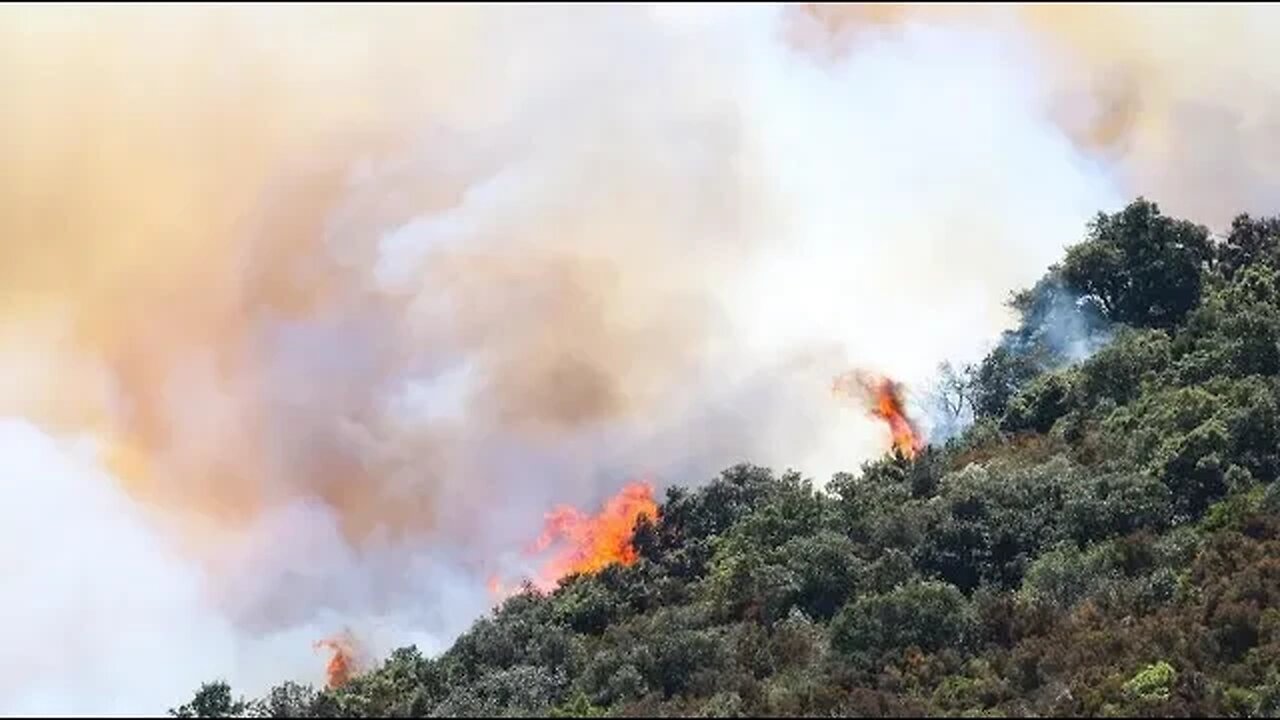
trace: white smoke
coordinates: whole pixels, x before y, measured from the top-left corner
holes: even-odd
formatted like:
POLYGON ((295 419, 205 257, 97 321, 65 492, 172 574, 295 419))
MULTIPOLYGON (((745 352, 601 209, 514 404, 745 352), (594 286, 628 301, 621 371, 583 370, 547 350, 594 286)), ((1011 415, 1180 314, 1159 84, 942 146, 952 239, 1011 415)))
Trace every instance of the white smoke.
POLYGON ((126 714, 148 708, 163 710, 177 688, 228 670, 234 651, 232 629, 204 599, 201 574, 167 550, 164 540, 147 526, 141 514, 94 465, 85 445, 55 440, 22 420, 0 420, 0 483, 7 501, 0 512, 0 563, 5 581, 4 606, 7 641, 0 650, 0 696, 6 713, 126 714))

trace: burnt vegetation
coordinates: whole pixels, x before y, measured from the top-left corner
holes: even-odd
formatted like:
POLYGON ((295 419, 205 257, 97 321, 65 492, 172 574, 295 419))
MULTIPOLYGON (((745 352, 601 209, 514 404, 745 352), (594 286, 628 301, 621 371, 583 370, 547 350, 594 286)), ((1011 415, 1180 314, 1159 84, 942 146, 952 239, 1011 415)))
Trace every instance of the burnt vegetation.
POLYGON ((857 716, 1280 716, 1280 221, 1240 216, 1225 238, 1213 238, 1205 228, 1166 216, 1142 198, 1115 214, 1101 214, 1037 285, 1010 298, 1023 319, 977 367, 945 368, 937 394, 962 430, 909 459, 892 456, 831 480, 821 492, 799 474, 738 466, 695 488, 671 487, 655 521, 642 521, 634 533, 638 562, 566 579, 549 595, 530 592, 511 598, 435 659, 408 647, 336 690, 282 684, 261 698, 245 701, 220 681, 203 686, 175 715, 211 717, 788 715, 857 716))

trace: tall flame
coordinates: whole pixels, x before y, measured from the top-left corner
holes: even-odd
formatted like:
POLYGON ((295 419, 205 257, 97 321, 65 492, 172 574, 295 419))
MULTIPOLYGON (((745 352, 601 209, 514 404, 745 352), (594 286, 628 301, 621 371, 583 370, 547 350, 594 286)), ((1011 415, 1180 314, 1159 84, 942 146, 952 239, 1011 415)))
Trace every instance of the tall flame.
MULTIPOLYGON (((644 482, 634 482, 626 485, 618 494, 607 501, 600 513, 592 517, 571 506, 561 505, 547 513, 543 532, 527 550, 532 556, 552 550, 552 556, 544 563, 532 585, 545 591, 553 589, 560 579, 569 575, 596 572, 613 563, 630 565, 639 558, 631 541, 636 523, 642 514, 656 520, 658 512, 651 485, 644 482)), ((512 588, 506 587, 498 576, 489 579, 489 592, 499 601, 513 593, 512 588)))
POLYGON ((860 371, 852 371, 836 378, 832 389, 837 394, 862 400, 872 415, 886 422, 891 430, 893 449, 904 458, 911 459, 923 449, 923 440, 906 413, 900 385, 889 378, 860 371))
POLYGON ((627 485, 615 496, 607 501, 602 511, 595 517, 588 517, 572 506, 559 506, 547 514, 544 531, 535 544, 534 552, 542 552, 559 541, 564 545, 543 567, 539 585, 552 587, 561 578, 571 574, 595 572, 613 563, 629 565, 635 562, 638 556, 632 542, 634 528, 641 515, 657 518, 657 505, 653 498, 652 487, 645 482, 634 482, 627 485))
POLYGON ((327 648, 332 654, 326 667, 327 683, 328 687, 332 689, 344 686, 359 669, 359 664, 356 640, 349 631, 345 631, 335 636, 315 642, 316 649, 327 648))
POLYGON ((658 505, 654 499, 652 486, 644 482, 632 482, 607 501, 600 513, 592 517, 574 507, 566 505, 557 506, 545 515, 544 531, 524 551, 532 557, 552 550, 552 556, 544 562, 535 579, 509 584, 496 574, 490 576, 486 584, 489 594, 495 603, 500 603, 528 586, 544 591, 552 591, 561 579, 569 575, 594 573, 611 564, 631 565, 639 558, 632 542, 634 528, 642 515, 656 520, 658 516, 658 505))

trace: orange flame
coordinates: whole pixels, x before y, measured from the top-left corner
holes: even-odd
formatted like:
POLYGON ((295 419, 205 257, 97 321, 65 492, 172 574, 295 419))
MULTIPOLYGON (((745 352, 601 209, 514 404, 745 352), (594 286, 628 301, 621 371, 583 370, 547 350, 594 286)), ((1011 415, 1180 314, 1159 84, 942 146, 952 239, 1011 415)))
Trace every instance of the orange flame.
POLYGON ((639 558, 632 544, 632 534, 641 514, 656 520, 658 507, 653 498, 652 488, 648 483, 634 482, 624 487, 619 494, 609 500, 597 516, 591 517, 570 506, 559 506, 547 514, 544 531, 534 544, 532 551, 539 554, 558 542, 562 546, 544 566, 537 584, 545 589, 553 588, 560 579, 571 574, 595 572, 613 563, 630 565, 639 558))
POLYGON ((495 606, 499 605, 507 599, 519 593, 522 588, 519 584, 506 584, 500 576, 496 574, 490 576, 486 584, 491 600, 495 606))
POLYGON ((891 432, 894 451, 910 460, 923 449, 923 440, 906 413, 900 386, 889 378, 858 371, 854 371, 838 377, 834 380, 833 391, 849 397, 859 397, 866 403, 871 414, 887 423, 891 432))
POLYGON ((498 574, 490 576, 486 583, 491 598, 497 604, 530 587, 546 592, 554 590, 560 580, 568 575, 594 573, 611 564, 631 565, 639 558, 632 542, 634 528, 641 515, 657 520, 658 506, 654 499, 652 486, 643 482, 628 483, 616 496, 607 501, 599 514, 592 517, 571 506, 564 505, 556 507, 545 516, 544 530, 538 538, 526 548, 526 553, 533 556, 552 550, 552 556, 544 563, 535 580, 527 580, 508 586, 498 574))
POLYGON ((357 647, 356 641, 348 630, 336 636, 318 641, 314 644, 316 649, 326 648, 333 653, 326 667, 327 684, 330 689, 335 689, 344 685, 358 672, 357 647))

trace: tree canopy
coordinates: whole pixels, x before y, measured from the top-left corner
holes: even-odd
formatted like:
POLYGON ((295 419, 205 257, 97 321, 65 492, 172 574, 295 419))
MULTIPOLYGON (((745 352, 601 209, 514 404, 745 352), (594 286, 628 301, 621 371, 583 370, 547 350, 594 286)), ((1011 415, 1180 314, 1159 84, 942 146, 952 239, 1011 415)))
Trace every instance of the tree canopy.
POLYGON ((480 620, 439 657, 428 658, 409 646, 340 688, 319 690, 286 682, 259 699, 238 699, 224 682, 207 684, 173 714, 185 717, 748 715, 1119 715, 1280 717, 1280 219, 1240 217, 1222 242, 1191 222, 1164 217, 1155 204, 1141 198, 1115 214, 1101 214, 1039 284, 1012 297, 1022 321, 975 368, 947 368, 940 393, 948 412, 969 424, 913 458, 887 457, 833 478, 821 491, 799 474, 740 464, 695 487, 671 486, 656 519, 642 521, 633 534, 639 561, 565 579, 553 592, 525 591, 480 620))

